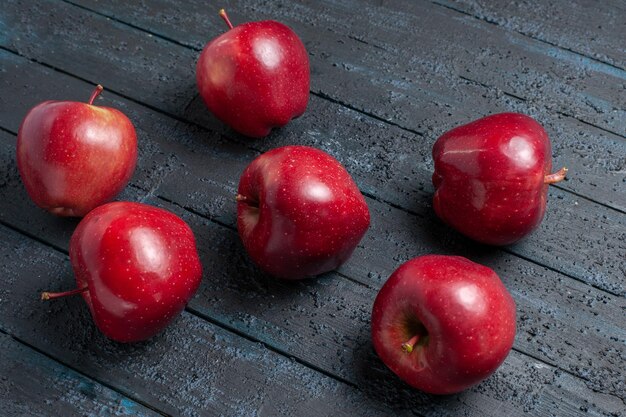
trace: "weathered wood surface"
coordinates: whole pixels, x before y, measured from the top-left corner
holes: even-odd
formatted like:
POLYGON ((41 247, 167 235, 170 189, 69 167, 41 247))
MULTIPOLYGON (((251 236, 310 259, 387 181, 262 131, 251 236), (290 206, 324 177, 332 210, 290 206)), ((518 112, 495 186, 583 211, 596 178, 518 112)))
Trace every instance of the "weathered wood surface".
MULTIPOLYGON (((115 343, 102 336, 91 322, 87 308, 79 297, 43 305, 36 295, 42 290, 66 288, 74 283, 67 256, 0 226, 0 257, 3 261, 4 282, 0 304, 0 319, 4 330, 76 369, 116 388, 130 397, 148 402, 159 411, 174 415, 305 415, 308 410, 319 410, 322 415, 363 415, 385 415, 364 395, 352 387, 319 373, 251 341, 227 331, 189 313, 183 313, 169 329, 149 342, 129 345, 115 343)), ((67 395, 80 395, 68 389, 67 395)))
MULTIPOLYGON (((306 1, 294 6, 289 2, 249 2, 232 0, 227 3, 232 15, 242 20, 272 18, 287 22, 301 34, 314 58, 314 67, 326 72, 320 64, 333 62, 337 73, 350 73, 349 87, 353 87, 363 78, 371 78, 363 87, 383 83, 413 91, 425 82, 432 99, 444 98, 447 104, 452 104, 450 96, 436 97, 439 88, 445 88, 452 79, 446 73, 465 76, 474 81, 491 83, 541 106, 551 104, 569 111, 580 106, 577 113, 606 125, 613 125, 623 133, 624 98, 611 92, 611 86, 624 81, 626 71, 576 58, 575 54, 552 47, 492 25, 479 24, 472 18, 431 3, 401 0, 386 6, 375 0, 359 1, 342 0, 306 1), (360 54, 355 54, 356 43, 361 43, 360 54), (593 106, 603 102, 603 109, 593 106), (621 103, 621 108, 612 108, 621 103)), ((200 0, 186 2, 185 15, 181 14, 178 1, 158 0, 158 6, 132 2, 91 0, 69 0, 81 5, 198 49, 203 47, 209 37, 224 31, 224 23, 215 18, 215 12, 200 0), (158 13, 150 12, 149 8, 157 9, 158 13)), ((334 87, 347 87, 336 82, 330 83, 318 77, 313 87, 331 93, 334 87)), ((392 111, 395 106, 374 106, 378 112, 392 111)), ((393 96, 393 89, 375 97, 393 96)), ((352 93, 350 104, 356 99, 352 93)))
POLYGON ((362 290, 339 277, 325 277, 316 282, 291 285, 262 276, 248 265, 238 272, 229 270, 224 264, 246 265, 245 259, 233 260, 233 246, 239 246, 235 235, 231 230, 222 231, 199 217, 158 201, 148 200, 176 212, 188 221, 202 243, 201 257, 208 270, 222 272, 206 277, 201 291, 190 305, 190 309, 166 331, 149 342, 136 345, 122 345, 106 340, 90 322, 84 303, 76 298, 42 305, 35 295, 44 289, 60 290, 73 284, 67 257, 39 243, 21 238, 17 233, 0 226, 0 258, 14 260, 4 262, 4 277, 19 271, 26 279, 19 282, 10 281, 11 289, 3 291, 0 318, 7 331, 88 375, 93 375, 128 396, 149 403, 158 410, 171 414, 248 415, 257 410, 263 415, 305 415, 309 407, 322 415, 385 415, 417 412, 424 415, 500 416, 502 412, 521 416, 526 411, 545 408, 561 415, 576 415, 575 405, 588 401, 592 415, 608 415, 620 410, 622 400, 611 394, 602 394, 601 379, 595 379, 593 389, 584 381, 545 363, 515 351, 493 377, 471 392, 445 398, 438 398, 415 393, 392 376, 374 355, 369 340, 368 315, 374 292, 362 290), (296 356, 301 361, 316 368, 335 361, 340 369, 321 374, 272 351, 296 356), (203 317, 252 338, 260 337, 270 351, 206 322, 203 317), (343 377, 341 368, 348 368, 347 384, 336 380, 343 377))
POLYGON ((0 415, 5 416, 19 415, 28 416, 41 416, 60 415, 64 416, 105 415, 128 416, 157 416, 157 413, 78 373, 13 339, 0 329, 0 400, 0 415))
MULTIPOLYGON (((381 7, 374 8, 352 2, 315 2, 294 7, 276 2, 260 6, 246 2, 231 2, 235 15, 242 20, 260 18, 280 18, 315 41, 305 42, 312 55, 313 91, 422 134, 429 140, 455 125, 491 112, 515 110, 531 114, 543 123, 552 137, 558 162, 568 163, 573 172, 584 172, 586 181, 574 177, 562 186, 595 196, 602 202, 615 202, 618 208, 625 210, 626 195, 614 193, 626 177, 623 143, 617 136, 556 112, 551 101, 568 92, 562 105, 571 110, 582 102, 607 101, 605 109, 593 108, 590 113, 615 118, 623 137, 624 97, 609 90, 615 86, 623 90, 626 73, 606 66, 578 63, 576 56, 567 55, 562 62, 552 59, 554 48, 519 37, 524 47, 518 47, 508 39, 508 31, 485 32, 490 25, 477 26, 471 21, 456 22, 454 12, 443 10, 433 15, 417 2, 407 1, 391 11, 381 7), (481 77, 489 73, 492 84, 484 86, 471 79, 471 72, 476 66, 481 77), (515 90, 508 90, 501 85, 516 78, 522 86, 515 90), (508 69, 499 68, 510 62, 522 62, 529 67, 508 69), (583 80, 570 74, 579 74, 586 64, 589 68, 583 80), (595 161, 589 152, 600 152, 604 155, 595 161), (484 46, 486 41, 496 44, 486 53, 484 46), (354 9, 365 10, 362 14, 352 14, 354 9), (490 56, 500 51, 507 56, 490 56), (397 22, 401 16, 406 21, 401 25, 397 22), (474 33, 476 38, 460 36, 474 33), (594 88, 584 82, 598 83, 594 88), (534 98, 521 98, 532 93, 534 98), (319 27, 328 28, 320 34, 319 27), (608 72, 615 77, 605 78, 608 72)), ((199 50, 210 36, 223 32, 223 25, 201 1, 190 4, 189 25, 165 16, 177 16, 177 3, 162 1, 159 14, 148 13, 137 3, 80 1, 88 7, 199 50)))
POLYGON ((437 5, 396 1, 391 14, 381 15, 376 2, 332 1, 291 3, 230 1, 227 5, 239 21, 267 17, 285 21, 299 31, 311 54, 314 92, 306 115, 264 140, 252 142, 231 132, 209 116, 195 95, 194 66, 198 51, 208 39, 224 30, 213 9, 200 2, 155 1, 151 3, 79 1, 80 7, 62 1, 22 2, 10 0, 0 13, 0 26, 7 29, 0 37, 0 147, 0 255, 4 271, 0 295, 0 330, 44 352, 60 370, 66 366, 106 387, 93 398, 92 411, 117 395, 167 414, 202 415, 391 415, 457 416, 544 415, 626 415, 626 391, 623 365, 626 360, 625 218, 623 125, 580 99, 582 93, 624 109, 619 92, 621 70, 604 64, 564 59, 570 51, 554 56, 552 46, 437 5), (14 160, 15 133, 26 110, 44 99, 86 99, 94 82, 104 83, 106 90, 99 104, 121 108, 136 124, 140 142, 140 159, 133 181, 120 198, 143 201, 173 210, 188 221, 196 233, 205 271, 202 287, 181 318, 168 330, 148 343, 130 347, 109 342, 97 333, 80 299, 42 306, 35 297, 43 288, 57 290, 73 285, 66 252, 76 220, 56 219, 33 206, 21 185, 14 160), (493 377, 466 393, 440 399, 415 392, 395 378, 374 355, 369 340, 369 312, 377 290, 401 261, 429 252, 462 254, 496 269, 518 305, 518 332, 513 353, 493 377), (266 277, 248 262, 234 229, 234 195, 241 170, 261 151, 291 143, 308 144, 327 150, 345 164, 366 196, 372 213, 372 227, 351 260, 337 272, 304 283, 288 284, 266 277), (550 193, 549 211, 541 229, 520 244, 501 250, 474 245, 439 223, 431 212, 430 147, 438 134, 459 122, 507 108, 532 114, 545 124, 555 143, 556 163, 572 166, 572 179, 550 193), (540 72, 557 68, 542 87, 552 102, 522 96, 502 83, 513 69, 492 54, 482 57, 489 67, 478 81, 463 73, 480 47, 509 49, 531 69, 522 77, 530 83, 540 72), (433 30, 444 23, 470 38, 442 37, 440 54, 435 54, 433 30), (567 78, 578 71, 592 71, 588 77, 567 78), (402 23, 392 32, 393 20, 402 23))
MULTIPOLYGON (((421 32, 421 38, 402 48, 395 48, 390 52, 353 39, 356 35, 336 35, 329 30, 320 31, 318 26, 308 26, 294 19, 291 6, 275 7, 271 1, 271 11, 300 31, 311 54, 314 92, 347 103, 352 107, 425 135, 423 139, 432 142, 439 134, 455 125, 492 112, 511 110, 521 111, 535 116, 545 125, 553 139, 557 164, 569 164, 572 179, 561 185, 622 210, 626 211, 626 196, 618 191, 626 176, 623 140, 619 137, 553 111, 547 102, 563 92, 572 92, 563 105, 573 106, 582 101, 572 94, 584 94, 577 90, 581 80, 567 78, 545 83, 551 89, 534 103, 504 94, 499 87, 485 87, 458 77, 456 65, 477 66, 474 55, 463 52, 463 60, 455 50, 449 51, 439 45, 422 45, 432 31, 421 32), (405 62, 408 56, 416 62, 405 62)), ((8 5, 6 25, 17 34, 6 38, 4 45, 53 66, 76 74, 93 82, 102 82, 114 90, 179 117, 196 93, 194 82, 187 74, 193 73, 198 51, 210 37, 223 32, 223 24, 203 2, 190 3, 187 9, 189 22, 180 23, 179 3, 159 2, 158 13, 145 12, 137 2, 121 2, 113 8, 117 15, 129 8, 127 19, 134 25, 143 25, 155 33, 188 45, 196 49, 172 48, 171 42, 93 14, 83 13, 70 5, 53 6, 44 2, 40 6, 20 7, 20 3, 8 5), (66 42, 76 38, 85 39, 82 43, 66 42), (137 59, 121 63, 130 54, 137 59), (54 19, 47 18, 52 8, 54 19), (77 63, 76 56, 84 57, 77 63)), ((544 68, 515 72, 498 70, 497 63, 510 61, 545 62, 551 53, 533 53, 523 50, 518 57, 502 58, 481 69, 481 74, 494 66, 494 79, 508 81, 512 74, 532 81, 551 73, 544 68)), ((405 43, 419 34, 404 33, 400 36, 388 29, 393 23, 371 19, 371 25, 364 21, 352 25, 355 29, 382 26, 378 31, 405 43)), ((603 95, 610 85, 623 85, 623 79, 605 80, 602 73, 593 72, 586 79, 603 80, 602 91, 592 91, 591 96, 603 95)), ((326 12, 313 9, 303 21, 328 16, 326 12)), ((239 19, 270 17, 268 13, 261 15, 255 9, 246 16, 236 15, 239 19)), ((471 51, 480 45, 479 40, 473 39, 461 47, 471 51)), ((205 118, 200 121, 215 129, 223 129, 216 121, 205 118)), ((343 11, 346 23, 353 22, 359 15, 351 17, 349 8, 343 11)), ((96 5, 106 13, 112 2, 103 2, 96 5)), ((462 34, 476 26, 474 21, 471 26, 458 28, 462 34)), ((609 91, 612 101, 625 96, 609 91)), ((569 71, 580 71, 575 62, 570 62, 569 71)), ((232 1, 234 10, 247 8, 232 1)), ((481 33, 481 38, 490 39, 495 35, 481 33)), ((501 48, 512 47, 503 38, 501 48)), ((622 117, 617 119, 617 125, 623 129, 622 117)), ((527 91, 536 92, 537 86, 530 86, 527 91)), ((442 16, 447 24, 455 20, 442 16)), ((449 42, 463 42, 462 38, 449 42)))
POLYGON ((451 8, 483 20, 529 36, 536 39, 626 70, 626 48, 624 42, 626 35, 626 4, 621 0, 604 1, 601 8, 596 1, 589 0, 570 2, 563 8, 563 3, 538 1, 526 2, 503 0, 478 1, 474 0, 435 0, 434 2, 451 8))
MULTIPOLYGON (((322 99, 313 97, 309 111, 295 123, 283 129, 261 143, 247 144, 264 150, 275 146, 292 143, 307 144, 321 147, 339 158, 353 174, 361 187, 368 194, 421 215, 430 215, 432 161, 430 151, 433 141, 363 115, 322 99)), ((551 204, 562 201, 563 205, 549 212, 550 220, 542 223, 540 232, 529 237, 523 244, 515 246, 509 249, 523 256, 617 294, 625 294, 622 271, 626 271, 624 227, 608 227, 612 222, 623 223, 624 216, 583 199, 555 191, 560 198, 551 200, 551 204), (564 256, 574 259, 582 250, 597 259, 597 264, 563 262, 564 256), (568 235, 568 244, 564 245, 562 239, 564 229, 568 235), (571 221, 571 217, 578 217, 579 222, 571 221), (579 227, 592 222, 590 227, 579 227), (605 249, 608 244, 613 250, 605 249)), ((80 76, 88 79, 90 69, 109 65, 109 48, 94 46, 83 53, 92 55, 88 67, 74 69, 80 76)), ((185 112, 203 126, 211 128, 218 123, 209 118, 203 105, 197 99, 185 112)), ((204 169, 206 162, 190 164, 195 175, 188 175, 188 181, 199 181, 200 188, 212 174, 204 169)), ((105 71, 99 81, 115 91, 121 79, 105 71)), ((236 173, 227 177, 233 192, 239 175, 249 157, 239 157, 242 164, 236 173)), ((203 206, 215 206, 215 196, 209 199, 189 196, 203 206)), ((626 154, 626 142, 618 138, 616 144, 624 148, 615 150, 617 158, 626 154)), ((41 52, 52 59, 67 52, 48 48, 50 52, 41 52)), ((19 114, 38 101, 34 97, 20 109, 15 112, 19 114)), ((574 178, 587 178, 584 171, 572 170, 574 178)), ((133 40, 130 34, 118 33, 127 43, 133 40)), ((19 82, 22 72, 18 70, 10 83, 19 82)), ((184 48, 171 44, 160 46, 173 48, 177 51, 184 48)), ((215 142, 216 133, 205 139, 208 143, 215 142)), ((89 21, 88 25, 95 31, 97 21, 89 21)), ((158 169, 173 169, 171 164, 164 164, 158 169)), ((13 132, 17 129, 19 118, 15 118, 13 132)), ((160 62, 159 56, 152 55, 154 62, 160 62)), ((153 94, 151 88, 144 91, 146 95, 153 94)), ((173 176, 174 185, 176 191, 178 180, 173 176)), ((137 98, 145 99, 144 94, 137 94, 137 98)), ((64 48, 65 43, 59 43, 59 48, 64 48)), ((176 152, 170 156, 176 158, 176 152)), ((224 159, 218 155, 216 159, 224 159)))
MULTIPOLYGON (((354 259, 342 268, 343 273, 372 287, 367 288, 335 276, 319 287, 305 287, 295 291, 261 276, 249 266, 241 271, 238 266, 247 263, 232 227, 234 220, 232 200, 235 186, 222 177, 236 177, 254 153, 237 144, 229 144, 215 157, 206 156, 222 148, 197 137, 198 131, 176 127, 179 132, 174 143, 168 125, 176 126, 176 122, 149 110, 130 110, 136 105, 109 95, 105 97, 134 117, 143 147, 152 150, 140 159, 135 186, 158 193, 160 189, 154 187, 153 181, 163 181, 152 169, 155 154, 167 160, 168 156, 176 155, 175 161, 168 164, 177 167, 165 197, 184 201, 186 195, 200 192, 198 198, 202 201, 216 202, 205 195, 202 185, 190 180, 195 174, 184 167, 202 167, 201 161, 214 163, 213 193, 224 203, 209 211, 211 217, 230 228, 190 220, 202 245, 203 263, 208 270, 221 272, 211 276, 191 305, 192 310, 215 321, 260 340, 278 350, 297 357, 340 378, 359 384, 359 370, 346 365, 352 358, 369 355, 369 309, 377 288, 386 277, 385 272, 393 269, 399 262, 417 254, 412 230, 420 228, 416 217, 373 200, 368 201, 373 212, 373 228, 365 245, 357 251, 354 259), (385 253, 396 251, 398 257, 380 259, 375 252, 381 250, 385 253), (229 152, 239 154, 245 158, 228 157, 229 152), (226 234, 226 240, 214 237, 226 234), (302 337, 310 342, 301 344, 302 337), (336 294, 351 294, 341 298, 336 294), (354 326, 356 319, 362 326, 354 326)), ((618 312, 622 300, 594 291, 587 295, 585 286, 565 277, 567 294, 553 288, 560 278, 555 274, 506 255, 499 263, 482 256, 498 271, 514 293, 523 319, 516 348, 588 379, 589 386, 607 393, 620 393, 620 374, 611 375, 615 363, 619 361, 620 344, 606 336, 615 334, 621 341, 626 337, 618 332, 621 326, 618 312), (599 317, 591 307, 604 301, 608 304, 599 317), (570 339, 578 339, 580 334, 590 334, 575 345, 580 349, 569 349, 570 339), (551 325, 561 329, 560 335, 545 331, 551 325), (538 305, 536 299, 545 293, 553 294, 538 305), (589 312, 582 316, 580 308, 589 312), (579 324, 580 317, 589 317, 579 324), (552 308, 552 304, 566 307, 552 308)), ((12 173, 5 181, 5 199, 0 211, 4 221, 20 216, 29 219, 18 226, 65 251, 74 222, 53 218, 33 207, 24 194, 12 158, 13 144, 6 144, 3 158, 12 173)), ((36 74, 37 79, 49 79, 45 86, 62 85, 78 97, 89 85, 43 68, 44 74, 36 74)), ((443 250, 452 243, 449 238, 438 244, 435 239, 430 244, 443 250)), ((431 230, 430 235, 446 234, 444 230, 431 230)), ((38 94, 54 94, 44 86, 38 94)), ((19 84, 13 84, 17 93, 24 88, 19 84)), ((141 200, 141 194, 127 197, 141 200)), ((19 73, 33 73, 20 68, 19 73)), ((476 260, 481 260, 480 254, 474 254, 476 260)), ((14 103, 21 100, 12 95, 14 103)))

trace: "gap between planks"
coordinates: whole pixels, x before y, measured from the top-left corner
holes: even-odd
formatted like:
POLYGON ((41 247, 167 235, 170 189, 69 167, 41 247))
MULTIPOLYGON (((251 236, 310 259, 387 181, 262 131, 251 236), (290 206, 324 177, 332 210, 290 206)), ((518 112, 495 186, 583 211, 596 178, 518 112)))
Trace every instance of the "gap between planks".
MULTIPOLYGON (((188 49, 198 52, 202 50, 196 47, 137 25, 125 21, 119 18, 90 8, 80 4, 75 3, 70 0, 59 0, 62 2, 93 14, 116 22, 120 24, 188 49)), ((310 93, 327 100, 380 121, 397 127, 403 130, 423 136, 423 132, 416 131, 349 105, 341 101, 332 98, 326 94, 310 91, 310 93)), ((556 111, 560 115, 574 119, 581 123, 601 130, 607 133, 626 139, 625 135, 597 126, 592 123, 582 120, 573 115, 560 111, 556 111)), ((592 59, 602 64, 610 66, 619 70, 624 71, 623 69, 587 56, 577 52, 533 38, 520 32, 520 35, 536 41, 545 43, 557 48, 588 59, 592 59)), ((497 88, 502 91, 504 95, 522 101, 527 101, 526 99, 502 90, 497 87, 486 84, 458 75, 460 79, 475 83, 485 88, 497 88)), ((470 14, 433 1, 431 1, 432 4, 441 7, 466 15, 471 16, 480 21, 484 20, 470 14)), ((376 48, 383 49, 372 45, 366 41, 347 35, 345 37, 376 48)), ((510 31, 510 30, 494 23, 493 24, 505 30, 510 31)), ((492 24, 491 22, 486 21, 484 22, 492 24)))
MULTIPOLYGON (((86 378, 92 380, 116 393, 133 401, 134 402, 143 406, 150 410, 155 412, 163 416, 170 417, 170 415, 141 400, 136 398, 130 394, 123 391, 109 384, 83 372, 78 368, 72 366, 52 356, 46 352, 38 348, 7 331, 0 326, 0 333, 8 336, 19 344, 44 356, 50 360, 61 365, 62 366, 69 369, 86 378)), ((10 229, 22 233, 20 231, 13 228, 10 229)), ((36 239, 33 240, 43 243, 36 239)), ((44 243, 47 246, 52 246, 44 243)), ((25 236, 32 237, 27 235, 25 236)))
MULTIPOLYGON (((459 78, 469 83, 489 89, 492 88, 498 89, 504 95, 519 101, 525 102, 528 101, 524 98, 508 92, 502 90, 497 87, 491 86, 487 84, 467 77, 459 74, 459 78)), ((614 135, 623 139, 626 139, 626 136, 612 131, 606 128, 597 125, 590 122, 579 119, 569 114, 562 111, 556 110, 555 113, 566 117, 571 118, 583 124, 602 131, 609 134, 614 135)))
POLYGON ((578 51, 557 44, 538 37, 536 37, 520 31, 508 28, 488 18, 478 16, 472 13, 446 4, 440 3, 434 0, 430 0, 430 3, 437 6, 445 8, 476 19, 498 27, 510 32, 516 33, 520 35, 541 43, 554 47, 585 58, 621 71, 626 71, 626 69, 611 63, 602 60, 578 51))
MULTIPOLYGON (((335 374, 309 362, 295 356, 287 351, 275 347, 257 338, 243 332, 204 313, 202 313, 192 307, 186 306, 184 311, 210 323, 228 332, 232 333, 249 341, 260 344, 266 349, 270 351, 292 360, 318 373, 363 392, 361 387, 355 382, 335 374)), ((0 326, 0 331, 10 336, 19 342, 37 351, 71 369, 111 389, 164 416, 169 415, 142 401, 135 398, 129 394, 91 376, 55 358, 4 330, 0 326)), ((559 366, 560 365, 548 362, 513 346, 511 350, 516 352, 521 355, 532 359, 549 367, 557 369, 569 375, 573 378, 583 381, 588 381, 587 379, 559 366)), ((6 223, 0 220, 0 224, 42 245, 50 248, 68 257, 68 251, 58 247, 44 240, 37 238, 17 227, 5 224, 6 223)), ((230 230, 234 230, 234 228, 190 210, 183 206, 168 199, 158 196, 153 196, 164 202, 169 203, 202 218, 206 219, 230 230)), ((603 392, 603 394, 612 396, 624 401, 620 398, 610 393, 603 392)), ((146 191, 142 188, 134 185, 131 187, 141 190, 146 191)), ((376 291, 375 289, 368 286, 371 290, 376 291)), ((343 277, 343 274, 337 274, 343 277)))
MULTIPOLYGON (((497 250, 503 251, 533 264, 553 271, 605 293, 611 295, 622 298, 622 295, 606 289, 600 288, 595 285, 585 281, 566 272, 553 267, 548 266, 539 261, 518 254, 510 249, 498 248, 497 250)), ((182 117, 170 113, 142 102, 113 89, 106 90, 132 102, 185 124, 193 126, 207 132, 212 132, 210 129, 198 123, 190 121, 182 117)), ((56 67, 22 55, 18 52, 0 45, 0 49, 16 55, 29 61, 90 84, 95 84, 92 81, 56 67)), ((366 192, 361 192, 366 196, 374 200, 417 217, 421 217, 420 215, 411 210, 382 198, 366 192)), ((252 146, 248 143, 222 135, 227 139, 239 144, 257 153, 262 153, 262 151, 252 146)), ((623 213, 623 211, 618 209, 596 201, 585 196, 585 199, 602 206, 606 207, 619 213, 623 213)), ((16 133, 6 128, 1 127, 2 130, 16 136, 16 133)), ((559 188, 565 192, 575 195, 578 195, 567 189, 559 188)), ((189 212, 189 210, 183 206, 181 207, 189 212)), ((206 216, 208 220, 215 221, 206 216)), ((361 112, 363 114, 367 115, 367 113, 361 112)), ((411 131, 413 133, 420 134, 415 132, 411 131)), ((339 102, 336 103, 343 105, 339 102)), ((403 128, 405 130, 410 130, 403 128)))
MULTIPOLYGON (((68 0, 59 0, 62 2, 93 14, 116 22, 120 24, 151 35, 191 50, 200 51, 200 49, 172 38, 124 21, 120 19, 68 0)), ((357 108, 337 99, 333 98, 323 92, 310 91, 311 94, 325 100, 364 115, 370 118, 400 129, 407 132, 424 137, 424 133, 407 127, 357 108)), ((200 127, 208 131, 205 127, 181 117, 161 110, 131 97, 120 93, 115 90, 110 90, 123 97, 134 102, 185 123, 200 127)), ((568 188, 556 185, 556 187, 563 191, 582 198, 586 200, 622 214, 626 214, 626 210, 604 203, 570 190, 568 188)), ((12 53, 60 72, 90 83, 92 82, 83 78, 40 61, 28 58, 11 49, 0 46, 0 48, 12 53)), ((626 138, 626 137, 605 128, 597 126, 592 123, 581 120, 569 114, 557 110, 557 114, 576 120, 581 123, 621 138, 626 138)), ((497 88, 461 75, 457 77, 467 82, 486 88, 497 88)), ((505 91, 500 90, 506 96, 523 102, 527 101, 526 99, 505 91)), ((251 149, 260 153, 259 150, 241 141, 236 141, 251 149)), ((378 201, 394 206, 393 204, 387 201, 372 197, 378 201)), ((194 101, 197 95, 184 107, 189 107, 194 101)), ((450 7, 437 3, 432 3, 446 8, 450 7)), ((366 41, 359 41, 370 45, 366 41)), ((401 206, 396 208, 404 210, 401 206)))

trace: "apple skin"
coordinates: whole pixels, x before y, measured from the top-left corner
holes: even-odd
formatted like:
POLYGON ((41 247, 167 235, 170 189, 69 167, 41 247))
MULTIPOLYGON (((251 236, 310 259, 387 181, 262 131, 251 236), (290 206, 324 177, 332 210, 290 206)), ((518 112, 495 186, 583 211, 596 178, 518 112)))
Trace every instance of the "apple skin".
POLYGON ((515 113, 502 113, 489 116, 450 130, 439 137, 432 150, 435 168, 432 180, 436 190, 433 201, 434 210, 443 221, 471 239, 491 245, 506 245, 516 242, 534 230, 542 221, 546 207, 548 184, 563 180, 566 168, 552 175, 551 146, 548 136, 542 126, 529 116, 515 113))
POLYGON ((197 64, 197 82, 200 94, 208 108, 216 117, 236 131, 249 137, 258 138, 268 135, 272 128, 286 125, 290 120, 303 114, 307 106, 309 97, 310 72, 308 54, 301 40, 290 28, 276 21, 261 21, 246 23, 235 27, 208 43, 203 50, 197 64))
POLYGON ((98 328, 109 338, 121 342, 134 342, 148 339, 166 327, 174 317, 180 313, 196 291, 201 281, 202 270, 192 230, 182 219, 168 211, 140 203, 124 202, 114 202, 97 207, 81 220, 70 240, 70 258, 78 288, 87 288, 82 295, 98 328))
POLYGON ((133 124, 123 113, 115 109, 91 104, 103 87, 98 86, 89 103, 66 101, 46 101, 32 108, 21 123, 17 140, 17 165, 28 195, 40 207, 59 216, 83 216, 96 207, 113 199, 128 183, 134 171, 137 158, 137 139, 133 124))
POLYGON ((434 394, 449 394, 459 392, 482 381, 494 372, 506 358, 513 344, 516 328, 515 303, 494 271, 486 267, 457 256, 428 255, 412 259, 398 268, 386 282, 378 294, 374 303, 372 315, 372 339, 375 350, 384 363, 403 380, 417 389, 434 394), (412 352, 406 351, 403 345, 415 335, 419 335, 421 340, 414 345, 412 352))
POLYGON ((299 279, 320 274, 337 268, 347 260, 369 227, 370 215, 366 202, 350 175, 338 161, 321 150, 304 146, 287 146, 274 149, 259 156, 246 168, 241 177, 237 196, 238 230, 244 245, 252 260, 263 270, 274 276, 285 279, 299 279))

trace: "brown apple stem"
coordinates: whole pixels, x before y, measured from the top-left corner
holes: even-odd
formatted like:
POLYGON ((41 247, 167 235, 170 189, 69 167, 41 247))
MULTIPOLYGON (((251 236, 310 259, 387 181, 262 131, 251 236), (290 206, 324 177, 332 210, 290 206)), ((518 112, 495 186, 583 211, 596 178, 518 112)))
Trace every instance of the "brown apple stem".
POLYGON ((550 174, 545 176, 544 179, 544 183, 547 184, 553 184, 562 181, 565 177, 568 170, 566 167, 564 167, 555 173, 550 174))
POLYGON ((84 287, 82 288, 78 288, 73 290, 62 292, 42 292, 41 295, 41 300, 45 301, 64 297, 71 296, 82 293, 88 290, 88 287, 84 287))
POLYGON ((219 13, 220 17, 224 20, 229 27, 229 29, 233 29, 233 26, 229 19, 225 9, 220 9, 219 13))
POLYGON ((413 351, 415 344, 419 341, 420 337, 420 335, 415 335, 408 341, 402 344, 402 348, 406 353, 410 353, 413 351))
POLYGON ((103 90, 103 86, 98 84, 92 94, 88 102, 88 104, 92 105, 93 103, 93 102, 103 90))

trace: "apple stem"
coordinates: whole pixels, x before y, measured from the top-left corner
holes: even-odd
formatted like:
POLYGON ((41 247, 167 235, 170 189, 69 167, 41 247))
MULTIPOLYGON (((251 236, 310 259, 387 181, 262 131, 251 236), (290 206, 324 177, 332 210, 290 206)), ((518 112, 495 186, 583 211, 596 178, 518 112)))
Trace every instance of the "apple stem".
POLYGON ((88 290, 88 287, 84 287, 82 288, 78 288, 73 290, 62 292, 42 292, 41 295, 41 300, 45 301, 64 297, 69 296, 71 296, 82 293, 88 290))
POLYGON ((226 9, 220 9, 219 13, 220 17, 224 20, 229 27, 229 29, 233 29, 233 26, 229 19, 229 18, 225 10, 226 9))
POLYGON ((420 339, 420 335, 415 335, 408 341, 402 344, 402 348, 406 353, 410 353, 412 352, 415 345, 419 340, 420 339))
POLYGON ((565 177, 568 170, 565 166, 555 173, 547 175, 544 178, 544 183, 547 184, 551 184, 556 183, 562 181, 565 177))
POLYGON ((103 86, 99 84, 98 84, 92 94, 88 102, 89 106, 93 104, 93 102, 103 90, 103 86))

